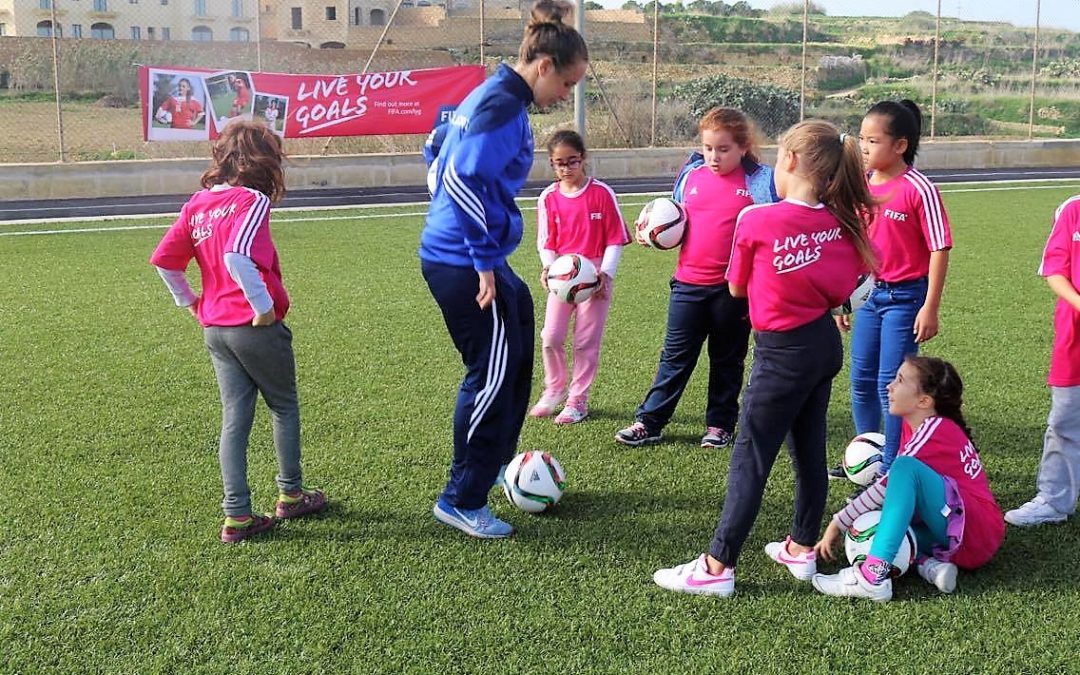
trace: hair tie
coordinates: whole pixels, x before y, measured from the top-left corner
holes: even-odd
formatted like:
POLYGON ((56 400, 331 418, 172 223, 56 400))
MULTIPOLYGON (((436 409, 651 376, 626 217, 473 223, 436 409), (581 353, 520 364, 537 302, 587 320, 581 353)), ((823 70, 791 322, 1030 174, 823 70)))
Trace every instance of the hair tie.
POLYGON ((844 144, 848 135, 845 133, 841 132, 839 136, 839 140, 841 145, 845 145, 844 144))

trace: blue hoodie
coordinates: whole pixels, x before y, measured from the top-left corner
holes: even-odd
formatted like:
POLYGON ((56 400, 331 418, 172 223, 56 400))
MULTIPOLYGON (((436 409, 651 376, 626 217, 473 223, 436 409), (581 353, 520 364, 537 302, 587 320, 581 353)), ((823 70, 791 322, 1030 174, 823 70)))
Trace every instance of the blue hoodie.
POLYGON ((522 240, 523 222, 515 197, 527 178, 533 162, 534 142, 526 108, 533 100, 532 90, 522 77, 503 63, 492 76, 468 95, 449 120, 432 131, 424 150, 429 169, 428 182, 432 197, 419 248, 421 260, 488 271, 503 265, 522 240))

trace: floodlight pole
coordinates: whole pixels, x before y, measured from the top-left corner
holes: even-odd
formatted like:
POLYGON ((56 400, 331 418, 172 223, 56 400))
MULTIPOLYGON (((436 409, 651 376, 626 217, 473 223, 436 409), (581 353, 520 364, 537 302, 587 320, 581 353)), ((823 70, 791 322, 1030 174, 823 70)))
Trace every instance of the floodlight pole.
POLYGON ((654 32, 653 43, 652 86, 651 117, 651 128, 650 147, 655 147, 656 143, 657 121, 658 79, 658 55, 659 33, 659 9, 660 5, 659 0, 654 0, 653 28, 654 32))
MULTIPOLYGON (((582 139, 586 138, 585 76, 575 86, 574 106, 575 122, 577 132, 581 135, 582 139)), ((585 0, 577 0, 575 15, 575 28, 584 39, 585 33, 585 0)))
POLYGON ((256 43, 256 70, 260 72, 263 70, 262 63, 261 34, 261 14, 262 0, 255 0, 255 21, 256 43))
POLYGON ((1033 139, 1034 133, 1035 95, 1040 29, 1041 7, 1041 0, 1036 0, 1036 18, 1032 65, 1032 72, 1029 102, 1029 140, 1033 139))
POLYGON ((931 123, 930 132, 930 138, 934 139, 936 135, 936 120, 938 115, 937 102, 937 96, 939 72, 939 58, 940 36, 941 14, 941 0, 938 0, 935 30, 934 53, 932 79, 931 123))

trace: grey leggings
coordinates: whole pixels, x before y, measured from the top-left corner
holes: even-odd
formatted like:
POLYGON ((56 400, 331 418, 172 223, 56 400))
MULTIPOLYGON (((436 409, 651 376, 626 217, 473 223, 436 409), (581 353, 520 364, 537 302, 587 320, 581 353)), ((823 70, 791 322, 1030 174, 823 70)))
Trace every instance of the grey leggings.
POLYGON ((256 408, 257 396, 260 392, 271 412, 274 442, 278 465, 277 485, 281 492, 300 490, 302 477, 300 461, 300 421, 291 330, 281 321, 270 326, 256 327, 245 325, 230 327, 208 327, 204 329, 204 337, 215 371, 223 407, 219 452, 219 460, 224 487, 223 510, 227 516, 241 516, 251 514, 250 490, 247 481, 247 448, 256 408))

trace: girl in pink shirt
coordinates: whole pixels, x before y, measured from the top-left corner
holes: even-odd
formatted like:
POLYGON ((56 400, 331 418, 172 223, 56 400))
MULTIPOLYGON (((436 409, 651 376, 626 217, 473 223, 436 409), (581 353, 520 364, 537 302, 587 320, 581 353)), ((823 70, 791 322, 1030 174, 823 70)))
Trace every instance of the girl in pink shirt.
POLYGON ((849 299, 861 275, 873 267, 874 259, 865 228, 874 203, 861 173, 861 160, 856 141, 822 120, 808 120, 794 126, 780 138, 775 172, 776 188, 783 202, 748 207, 739 216, 726 278, 733 297, 748 297, 750 321, 754 331, 754 360, 743 397, 738 433, 730 462, 723 511, 707 553, 688 563, 655 572, 654 582, 671 591, 728 596, 734 592, 735 565, 762 503, 766 483, 782 443, 787 439, 796 479, 793 525, 787 539, 766 545, 765 553, 800 579, 809 580, 817 570, 813 547, 818 537, 827 494, 825 454, 826 417, 832 381, 842 366, 842 346, 829 310, 849 299))
POLYGON ((1052 230, 1044 250, 1039 270, 1057 296, 1054 314, 1054 338, 1048 378, 1052 400, 1037 478, 1037 494, 1032 500, 1005 514, 1005 521, 1023 527, 1062 522, 1075 513, 1080 493, 1080 194, 1067 200, 1057 209, 1052 230))
MULTIPOLYGON (((939 309, 952 243, 949 221, 936 186, 913 166, 921 133, 921 114, 916 104, 907 100, 899 102, 885 101, 875 104, 864 117, 860 131, 860 142, 871 193, 879 203, 868 231, 879 258, 875 287, 864 305, 855 313, 851 349, 851 399, 856 433, 878 432, 883 422, 886 441, 881 473, 887 472, 900 444, 900 418, 889 414, 886 389, 906 355, 918 352, 918 345, 933 338, 939 331, 939 309)), ((851 328, 847 317, 836 317, 842 331, 851 328)), ((831 477, 843 478, 842 470, 832 469, 831 477)))
POLYGON ((278 463, 276 518, 294 518, 324 509, 327 501, 322 491, 303 487, 300 457, 300 423, 291 332, 284 322, 290 301, 283 284, 277 251, 270 236, 269 207, 284 195, 281 140, 263 123, 242 119, 225 127, 212 148, 213 164, 201 177, 202 191, 192 195, 150 258, 179 306, 187 308, 202 326, 217 379, 223 411, 219 459, 224 486, 222 542, 233 543, 271 529, 274 518, 253 513, 246 475, 246 451, 259 393, 271 410, 278 463), (202 296, 194 294, 184 273, 193 258, 200 269, 202 296))
POLYGON ((600 285, 590 298, 579 304, 568 303, 548 293, 545 322, 542 332, 542 358, 545 371, 545 390, 529 414, 535 417, 549 417, 565 399, 566 405, 553 421, 558 424, 573 424, 585 420, 590 389, 596 376, 601 342, 611 301, 611 288, 623 247, 630 240, 613 190, 605 184, 584 174, 586 151, 582 137, 574 131, 565 130, 554 133, 547 145, 550 162, 558 180, 543 191, 538 200, 538 249, 542 265, 541 282, 547 289, 547 270, 560 255, 575 253, 589 258, 597 268, 600 285), (565 344, 570 318, 576 315, 573 344, 573 375, 566 390, 568 377, 565 344))
POLYGON ((634 446, 660 441, 663 427, 669 422, 695 368, 702 346, 708 341, 709 370, 705 426, 701 447, 722 447, 730 444, 734 433, 750 330, 746 299, 732 295, 724 275, 728 267, 736 219, 741 210, 755 203, 769 203, 776 200, 772 170, 758 161, 749 120, 742 112, 728 108, 713 108, 700 120, 701 152, 693 154, 676 181, 673 198, 684 206, 687 214, 686 233, 672 280, 666 331, 658 369, 652 385, 635 414, 635 422, 616 433, 616 442, 634 446))
POLYGON ((1001 512, 991 491, 984 468, 961 411, 963 387, 960 377, 952 365, 938 358, 908 356, 888 388, 890 412, 904 419, 904 445, 889 474, 877 480, 833 517, 815 551, 826 560, 834 559, 833 549, 858 516, 880 508, 882 512, 867 559, 834 575, 815 575, 812 580, 815 589, 829 595, 861 597, 884 602, 892 598, 892 562, 910 525, 915 532, 918 547, 917 568, 920 576, 946 594, 955 590, 957 568, 977 569, 991 560, 1004 540, 1005 528, 1001 512))

